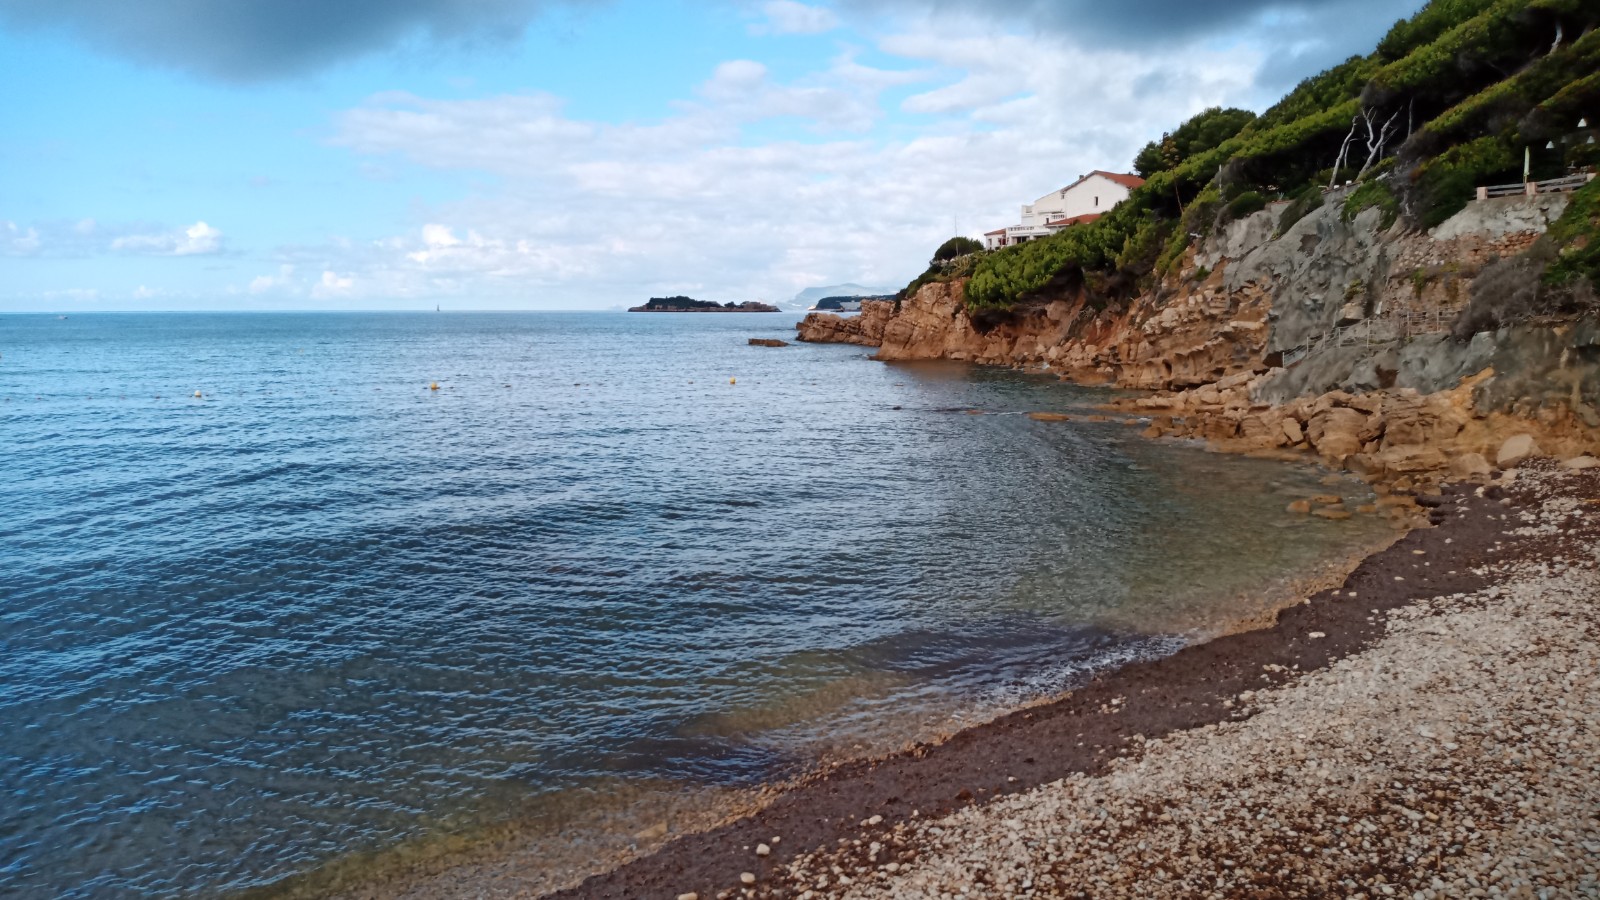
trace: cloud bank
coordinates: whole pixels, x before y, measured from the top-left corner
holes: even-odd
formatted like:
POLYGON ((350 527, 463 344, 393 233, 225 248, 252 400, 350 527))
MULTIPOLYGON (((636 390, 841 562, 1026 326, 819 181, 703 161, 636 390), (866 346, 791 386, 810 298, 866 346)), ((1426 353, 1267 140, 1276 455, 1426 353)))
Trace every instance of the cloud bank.
POLYGON ((295 76, 421 39, 433 44, 514 40, 550 6, 579 7, 595 4, 587 0, 0 0, 0 25, 21 29, 63 29, 102 51, 133 60, 228 81, 249 82, 295 76))

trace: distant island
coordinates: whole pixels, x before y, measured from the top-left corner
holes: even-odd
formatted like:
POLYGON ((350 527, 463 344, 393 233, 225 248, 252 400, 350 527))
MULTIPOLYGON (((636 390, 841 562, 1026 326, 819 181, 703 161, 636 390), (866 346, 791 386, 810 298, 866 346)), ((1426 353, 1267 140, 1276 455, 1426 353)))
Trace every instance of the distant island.
POLYGON ((778 307, 755 301, 747 301, 737 304, 730 302, 720 305, 714 302, 696 300, 685 296, 674 296, 665 298, 651 298, 645 305, 629 308, 630 312, 780 312, 778 307))

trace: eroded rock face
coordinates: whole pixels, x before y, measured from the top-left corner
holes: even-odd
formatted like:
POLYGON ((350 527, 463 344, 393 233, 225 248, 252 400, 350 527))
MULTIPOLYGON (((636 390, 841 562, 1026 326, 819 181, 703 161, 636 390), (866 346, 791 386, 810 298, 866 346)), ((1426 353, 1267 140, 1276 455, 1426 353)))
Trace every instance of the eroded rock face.
POLYGON ((1560 212, 1565 198, 1516 198, 1475 205, 1431 234, 1382 231, 1375 209, 1344 220, 1342 192, 1333 192, 1323 206, 1279 234, 1281 203, 1232 224, 1202 243, 1180 271, 1122 307, 1101 310, 1081 292, 1033 301, 1001 315, 969 316, 961 281, 928 285, 902 303, 868 302, 859 317, 813 314, 800 324, 801 339, 875 345, 882 360, 946 359, 1051 370, 1067 380, 1162 392, 1126 405, 1127 410, 1154 417, 1145 433, 1203 438, 1225 449, 1270 454, 1309 451, 1365 477, 1413 482, 1452 472, 1483 478, 1506 438, 1527 431, 1545 450, 1568 458, 1600 449, 1600 320, 1514 326, 1459 342, 1446 333, 1484 259, 1524 249, 1560 212))
POLYGON ((881 343, 885 325, 894 317, 894 304, 889 301, 864 301, 859 315, 845 317, 830 313, 809 313, 797 326, 797 339, 803 342, 854 344, 868 346, 877 346, 881 343))

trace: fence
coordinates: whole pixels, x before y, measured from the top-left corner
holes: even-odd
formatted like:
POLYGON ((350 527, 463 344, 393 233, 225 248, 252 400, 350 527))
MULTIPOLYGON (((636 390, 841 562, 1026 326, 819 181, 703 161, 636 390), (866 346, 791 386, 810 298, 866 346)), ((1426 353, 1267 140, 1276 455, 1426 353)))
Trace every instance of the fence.
POLYGON ((1314 353, 1333 347, 1362 345, 1369 347, 1379 344, 1449 331, 1460 310, 1456 308, 1417 310, 1406 308, 1395 308, 1352 324, 1333 328, 1297 348, 1285 351, 1283 355, 1283 367, 1290 367, 1314 353))
POLYGON ((1543 193, 1556 193, 1578 190, 1595 177, 1594 173, 1580 173, 1574 175, 1544 181, 1488 186, 1479 186, 1476 190, 1476 199, 1480 200, 1517 195, 1532 196, 1543 193))

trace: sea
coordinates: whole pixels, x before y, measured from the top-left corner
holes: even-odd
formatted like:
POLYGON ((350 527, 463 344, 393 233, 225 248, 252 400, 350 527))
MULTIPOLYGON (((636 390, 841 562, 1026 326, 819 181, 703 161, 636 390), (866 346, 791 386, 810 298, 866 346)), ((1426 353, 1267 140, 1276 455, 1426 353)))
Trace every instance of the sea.
POLYGON ((1137 426, 1089 419, 1112 392, 1066 385, 1047 371, 873 362, 868 348, 838 345, 749 346, 749 337, 793 339, 796 314, 334 313, 5 314, 0 327, 0 896, 23 898, 316 895, 425 860, 434 868, 542 840, 527 862, 560 881, 564 846, 590 866, 662 835, 655 819, 745 793, 838 756, 887 751, 1070 687, 1089 674, 1173 650, 1271 610, 1274 586, 1347 557, 1388 530, 1372 516, 1337 523, 1286 513, 1287 502, 1314 493, 1362 494, 1359 483, 1328 486, 1317 468, 1207 453, 1192 443, 1144 440, 1137 426), (1029 419, 1038 411, 1071 414, 1068 422, 1029 419))

